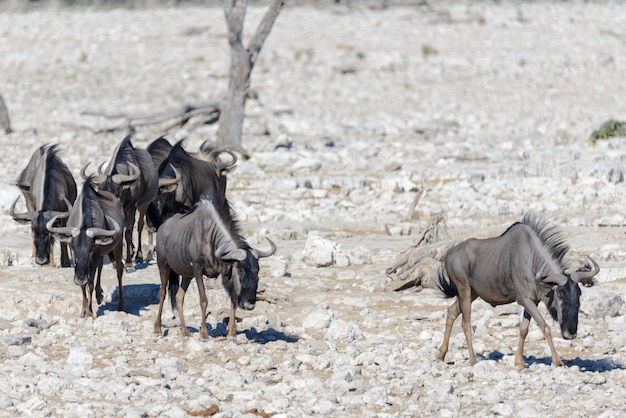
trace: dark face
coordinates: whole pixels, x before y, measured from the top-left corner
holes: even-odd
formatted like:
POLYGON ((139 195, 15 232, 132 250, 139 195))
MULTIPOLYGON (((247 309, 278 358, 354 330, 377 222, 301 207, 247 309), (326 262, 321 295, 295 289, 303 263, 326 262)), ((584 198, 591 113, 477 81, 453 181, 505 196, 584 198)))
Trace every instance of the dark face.
POLYGON ((550 313, 554 320, 558 321, 560 325, 562 337, 567 340, 575 339, 577 335, 578 318, 578 314, 580 306, 580 298, 581 292, 579 284, 569 278, 565 285, 556 287, 556 289, 551 289, 548 293, 548 298, 549 302, 548 306, 550 313))
POLYGON ((121 186, 117 183, 113 181, 111 176, 107 176, 105 180, 98 186, 99 190, 107 191, 118 197, 120 196, 121 192, 121 186))
POLYGON ((50 214, 43 211, 38 212, 36 217, 31 224, 31 226, 34 238, 34 244, 36 252, 36 256, 35 260, 37 264, 42 265, 48 264, 50 260, 50 247, 52 243, 52 234, 46 229, 46 224, 51 218, 50 214))
POLYGON ((77 236, 73 237, 72 242, 72 247, 74 252, 75 266, 74 283, 80 286, 85 286, 93 276, 92 276, 96 266, 93 266, 93 262, 97 259, 96 252, 98 248, 95 244, 95 240, 87 236, 84 227, 77 236))
POLYGON ((240 284, 240 291, 237 300, 237 306, 245 310, 250 310, 254 309, 256 302, 256 296, 259 278, 259 265, 258 260, 250 250, 248 250, 246 260, 234 264, 233 271, 233 280, 238 280, 240 284))

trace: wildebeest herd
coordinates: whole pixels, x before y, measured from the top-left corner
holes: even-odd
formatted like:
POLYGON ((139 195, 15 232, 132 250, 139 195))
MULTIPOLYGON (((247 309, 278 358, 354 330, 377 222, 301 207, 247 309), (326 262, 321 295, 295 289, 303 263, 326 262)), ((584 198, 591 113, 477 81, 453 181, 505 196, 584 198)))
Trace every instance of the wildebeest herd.
MULTIPOLYGON (((228 150, 215 149, 204 143, 195 154, 185 151, 182 140, 173 145, 164 137, 157 138, 145 149, 134 148, 130 134, 117 145, 105 169, 102 163, 95 174, 87 175, 88 164, 80 170, 83 183, 80 194, 69 169, 60 158, 58 145, 44 145, 37 149, 16 181, 26 202, 27 212, 17 213, 16 206, 20 197, 11 205, 10 214, 16 221, 31 223, 33 239, 33 254, 38 265, 54 265, 53 246, 55 239, 61 243, 61 266, 69 267, 73 258, 75 283, 82 288, 82 316, 94 316, 92 301, 94 289, 98 304, 103 298, 100 280, 104 257, 108 256, 115 265, 118 281, 118 310, 124 310, 122 278, 124 270, 143 260, 142 231, 146 223, 151 245, 156 232, 156 255, 160 278, 159 308, 154 325, 154 333, 161 334, 163 304, 169 291, 173 311, 177 310, 183 335, 189 335, 183 313, 184 298, 191 280, 195 278, 199 293, 201 315, 200 336, 208 338, 206 320, 207 302, 203 277, 220 278, 231 300, 227 337, 236 337, 235 314, 237 307, 248 310, 255 308, 259 271, 259 258, 272 256, 277 246, 267 237, 271 249, 263 251, 252 248, 243 237, 226 196, 226 175, 236 166, 237 156, 228 150), (137 218, 137 247, 132 240, 137 218), (125 245, 125 260, 121 256, 125 245)), ((472 365, 476 362, 471 337, 471 304, 478 297, 494 306, 516 302, 524 308, 515 360, 518 369, 524 368, 523 351, 531 317, 537 323, 550 347, 553 365, 563 365, 553 343, 550 328, 538 310, 539 301, 544 303, 553 319, 559 323, 563 339, 576 338, 581 291, 579 285, 591 286, 600 266, 590 258, 582 270, 571 271, 564 260, 569 248, 562 230, 542 217, 527 212, 522 221, 514 224, 498 237, 483 239, 468 239, 451 248, 443 258, 441 273, 435 285, 448 298, 458 298, 448 309, 444 338, 437 357, 443 361, 446 355, 453 324, 460 314, 472 365)))
MULTIPOLYGON (((86 174, 89 163, 80 170, 83 183, 80 193, 68 167, 59 157, 59 146, 47 144, 37 148, 16 182, 26 202, 27 212, 19 213, 15 210, 21 195, 11 205, 10 214, 16 221, 31 223, 35 261, 41 265, 54 265, 53 249, 55 240, 61 243, 61 266, 69 267, 73 258, 74 281, 82 290, 81 316, 95 316, 92 303, 94 289, 98 305, 102 300, 101 275, 104 257, 108 256, 115 266, 118 280, 118 310, 125 310, 122 281, 124 271, 133 267, 135 262, 143 262, 142 231, 147 218, 150 234, 159 231, 155 250, 161 278, 159 314, 155 322, 155 331, 160 333, 162 307, 167 291, 180 317, 183 334, 187 335, 182 312, 185 293, 192 277, 196 277, 204 319, 206 312, 206 300, 202 276, 214 278, 220 276, 232 302, 228 328, 228 337, 235 337, 235 311, 238 306, 244 309, 254 309, 259 275, 258 258, 272 255, 276 250, 275 244, 268 238, 271 247, 269 251, 254 250, 242 237, 226 196, 226 173, 234 168, 237 160, 235 154, 227 150, 219 150, 203 145, 196 154, 187 153, 181 141, 172 146, 164 137, 157 138, 147 149, 134 148, 130 133, 116 147, 107 165, 101 164, 96 174, 86 174), (137 218, 137 247, 132 243, 137 218), (222 162, 222 154, 228 155, 229 161, 222 162), (127 257, 122 258, 124 243, 127 257)), ((201 335, 208 336, 204 324, 201 335)))

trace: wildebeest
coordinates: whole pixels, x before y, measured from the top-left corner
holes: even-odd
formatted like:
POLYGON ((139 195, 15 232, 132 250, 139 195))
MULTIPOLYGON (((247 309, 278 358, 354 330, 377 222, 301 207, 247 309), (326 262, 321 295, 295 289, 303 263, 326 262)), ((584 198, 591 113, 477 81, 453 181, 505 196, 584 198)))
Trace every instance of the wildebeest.
MULTIPOLYGON (((59 146, 47 144, 38 148, 33 154, 27 166, 20 174, 16 183, 21 190, 26 202, 27 212, 17 213, 15 208, 20 196, 15 200, 8 211, 15 221, 31 223, 35 260, 37 264, 54 266, 54 238, 46 228, 46 223, 57 214, 67 212, 68 206, 74 203, 77 193, 77 187, 74 179, 69 169, 59 156, 59 146)), ((70 261, 67 244, 63 242, 59 244, 61 248, 60 264, 64 267, 70 267, 70 261)), ((66 220, 60 219, 60 225, 64 224, 66 220)))
POLYGON ((109 253, 113 254, 116 268, 118 283, 118 310, 125 310, 122 286, 123 265, 122 260, 122 226, 124 222, 124 214, 122 202, 114 195, 107 191, 96 191, 89 178, 84 183, 80 194, 71 210, 64 216, 68 216, 66 227, 54 226, 56 220, 62 215, 57 215, 47 222, 47 228, 61 240, 69 243, 72 247, 75 259, 74 283, 81 286, 83 297, 81 317, 86 315, 95 316, 92 307, 92 298, 94 287, 94 279, 97 269, 96 296, 99 304, 102 298, 102 292, 100 284, 103 256, 109 253))
MULTIPOLYGON (((137 261, 143 261, 143 255, 141 242, 145 216, 148 207, 158 192, 158 174, 151 156, 146 150, 135 148, 131 142, 132 133, 124 138, 117 146, 105 170, 91 180, 98 184, 98 188, 111 192, 120 198, 124 207, 125 218, 124 231, 126 246, 126 267, 133 267, 132 258, 135 252, 132 237, 137 212, 139 213, 137 224, 138 245, 135 257, 137 261), (129 176, 138 176, 137 181, 129 188, 120 188, 118 184, 112 180, 116 175, 129 176)), ((85 168, 81 172, 84 178, 85 168)))
POLYGON ((443 261, 443 270, 438 281, 439 288, 447 298, 457 297, 456 301, 448 308, 445 335, 437 358, 443 361, 447 352, 452 326, 457 317, 462 313, 462 327, 467 341, 470 363, 476 363, 471 337, 471 304, 478 297, 494 306, 516 302, 524 308, 523 317, 520 327, 518 347, 514 357, 518 369, 526 368, 523 358, 524 341, 527 335, 531 317, 537 323, 550 347, 553 365, 560 367, 563 363, 553 344, 550 328, 540 313, 537 305, 541 301, 546 305, 553 319, 559 323, 563 339, 575 339, 577 334, 580 291, 578 283, 590 286, 599 270, 597 263, 589 257, 592 264, 591 271, 569 272, 564 263, 564 257, 569 249, 562 230, 541 217, 527 213, 520 222, 514 224, 498 237, 483 239, 472 238, 458 244, 449 250, 443 261))
POLYGON ((157 235, 157 262, 161 279, 160 302, 154 329, 155 333, 161 333, 161 320, 163 305, 166 294, 166 286, 172 270, 183 277, 176 296, 176 308, 179 315, 183 335, 189 335, 184 319, 183 312, 184 297, 191 280, 195 277, 200 297, 201 317, 201 337, 207 338, 206 314, 207 302, 203 280, 203 274, 210 278, 222 277, 222 283, 231 300, 231 308, 228 326, 228 337, 235 338, 235 312, 237 307, 247 310, 254 309, 259 276, 259 258, 271 256, 276 250, 275 244, 268 238, 271 248, 269 252, 261 252, 250 247, 240 233, 237 222, 233 219, 228 201, 222 199, 217 190, 209 188, 189 213, 173 215, 161 226, 157 235))
POLYGON ((158 225, 173 214, 187 212, 199 200, 201 195, 209 188, 216 189, 221 199, 225 200, 226 182, 226 173, 232 170, 237 160, 234 154, 227 150, 207 150, 203 153, 193 154, 188 153, 183 147, 183 139, 174 145, 165 159, 161 163, 159 169, 159 194, 157 206, 160 219, 153 221, 158 225), (219 154, 225 152, 231 156, 231 161, 223 162, 219 160, 219 154))

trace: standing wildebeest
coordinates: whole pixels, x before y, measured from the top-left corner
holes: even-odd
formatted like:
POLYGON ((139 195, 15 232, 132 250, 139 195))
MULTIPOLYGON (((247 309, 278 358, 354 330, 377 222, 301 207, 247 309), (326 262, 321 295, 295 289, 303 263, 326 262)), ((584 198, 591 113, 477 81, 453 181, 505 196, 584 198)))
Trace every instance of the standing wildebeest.
MULTIPOLYGON (((49 265, 54 266, 54 238, 46 228, 46 223, 57 214, 67 212, 68 206, 74 203, 77 193, 76 183, 68 167, 61 159, 58 154, 59 149, 58 145, 44 145, 37 149, 26 167, 18 177, 17 184, 22 191, 26 201, 27 212, 17 213, 15 207, 20 197, 15 200, 9 210, 11 216, 18 222, 30 222, 32 231, 36 263, 40 265, 49 265)), ((61 252, 60 261, 62 267, 70 267, 70 260, 66 243, 60 242, 61 252)), ((64 225, 66 220, 62 219, 59 224, 64 225)))
POLYGON ((222 204, 222 198, 215 189, 208 189, 206 194, 195 204, 191 211, 185 214, 175 214, 160 227, 157 236, 157 262, 161 278, 160 299, 158 312, 154 327, 155 333, 161 333, 161 320, 163 305, 166 294, 166 286, 172 270, 182 276, 182 282, 176 296, 176 306, 179 316, 183 335, 189 335, 184 319, 183 312, 184 297, 191 280, 195 276, 200 298, 200 305, 202 314, 200 331, 202 338, 207 338, 206 314, 207 302, 203 279, 203 275, 212 278, 222 275, 222 284, 231 298, 231 308, 228 326, 228 337, 235 338, 235 313, 237 306, 248 311, 255 307, 259 268, 258 258, 271 256, 276 250, 275 244, 268 238, 271 248, 269 252, 262 252, 251 248, 240 234, 238 225, 232 217, 230 206, 226 200, 222 204))
POLYGON ((74 253, 75 263, 74 282, 82 288, 83 300, 81 318, 86 315, 95 316, 92 307, 92 298, 94 287, 94 277, 98 269, 98 275, 96 285, 96 296, 99 304, 102 298, 102 292, 100 284, 103 256, 109 252, 113 254, 116 266, 118 283, 118 310, 125 310, 122 287, 122 276, 123 272, 122 255, 122 234, 121 227, 124 223, 124 215, 122 203, 115 195, 106 191, 95 191, 89 177, 83 184, 81 193, 77 199, 76 203, 69 212, 66 226, 62 227, 53 226, 60 215, 53 217, 47 224, 47 228, 60 239, 71 244, 74 253))
POLYGON ((457 317, 462 313, 462 326, 467 342, 471 365, 476 363, 471 338, 471 303, 478 297, 494 306, 516 302, 524 308, 523 319, 520 325, 519 341, 515 361, 519 369, 525 368, 523 357, 524 342, 528 332, 530 318, 535 320, 547 341, 551 351, 553 365, 558 366, 563 364, 554 347, 550 329, 536 306, 543 300, 554 320, 559 322, 563 339, 574 339, 577 333, 580 290, 578 283, 593 285, 593 277, 599 270, 597 263, 590 258, 593 270, 586 272, 581 271, 570 273, 566 270, 563 259, 569 248, 560 229, 539 217, 527 212, 522 221, 514 224, 498 237, 483 239, 467 239, 449 250, 443 261, 443 270, 438 282, 439 289, 449 298, 458 297, 448 309, 444 339, 437 358, 443 361, 447 352, 452 326, 457 317), (446 272, 451 280, 445 279, 446 272))
MULTIPOLYGON (((112 193, 119 197, 123 204, 125 216, 124 233, 126 245, 126 267, 133 267, 132 259, 134 252, 132 237, 136 216, 136 212, 140 212, 137 223, 138 245, 135 259, 143 262, 143 256, 141 240, 145 217, 148 207, 158 192, 158 173, 155 167, 151 156, 146 150, 135 148, 130 141, 132 133, 124 138, 116 148, 108 164, 106 171, 93 178, 94 182, 98 184, 98 188, 112 193), (118 183, 112 180, 117 175, 137 177, 137 181, 129 188, 120 188, 118 183)), ((85 177, 85 167, 80 173, 85 177)))

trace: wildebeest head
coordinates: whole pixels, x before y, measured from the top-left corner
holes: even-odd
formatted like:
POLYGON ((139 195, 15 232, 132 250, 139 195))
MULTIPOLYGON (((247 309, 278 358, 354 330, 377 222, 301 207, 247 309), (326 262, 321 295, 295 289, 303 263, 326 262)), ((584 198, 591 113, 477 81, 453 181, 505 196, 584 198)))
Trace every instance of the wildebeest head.
MULTIPOLYGON (((35 249, 35 260, 37 264, 42 265, 48 264, 50 260, 50 247, 53 242, 53 238, 46 227, 46 223, 55 216, 64 217, 68 215, 62 216, 62 212, 52 211, 43 211, 21 212, 17 212, 15 208, 21 196, 18 196, 11 206, 9 212, 15 221, 22 223, 30 223, 33 236, 33 241, 35 249)), ((68 206, 70 206, 68 201, 68 206)))
POLYGON ((227 273, 222 275, 223 284, 229 295, 233 304, 244 310, 250 310, 254 309, 256 302, 256 296, 259 279, 259 258, 268 257, 274 254, 276 250, 275 244, 268 238, 266 238, 272 247, 269 251, 261 251, 249 248, 244 249, 240 248, 233 250, 226 249, 230 243, 226 243, 221 246, 215 251, 215 255, 220 259, 232 265, 227 273))
POLYGON ((595 261, 589 257, 592 264, 592 271, 578 271, 571 274, 552 274, 542 279, 541 282, 544 286, 544 294, 543 299, 553 319, 559 323, 562 337, 567 340, 575 339, 577 335, 578 319, 578 314, 580 306, 580 298, 581 292, 579 283, 590 287, 593 283, 593 276, 598 273, 599 267, 595 261))
POLYGON ((74 252, 75 266, 74 282, 80 286, 84 286, 100 263, 103 252, 109 251, 109 246, 117 239, 121 239, 121 230, 120 223, 123 223, 123 214, 120 200, 107 192, 96 192, 89 177, 83 186, 82 192, 78 199, 76 204, 68 214, 67 226, 55 226, 56 221, 62 215, 56 215, 46 223, 46 227, 58 240, 70 244, 74 252))
POLYGON ((95 254, 103 247, 113 243, 115 235, 119 234, 120 230, 120 225, 111 216, 105 216, 110 228, 87 227, 83 226, 79 228, 75 227, 53 227, 59 215, 55 215, 46 225, 47 229, 54 234, 61 240, 70 243, 74 252, 75 262, 75 269, 74 280, 75 284, 82 286, 86 285, 89 279, 91 273, 95 267, 91 262, 100 258, 95 254))

